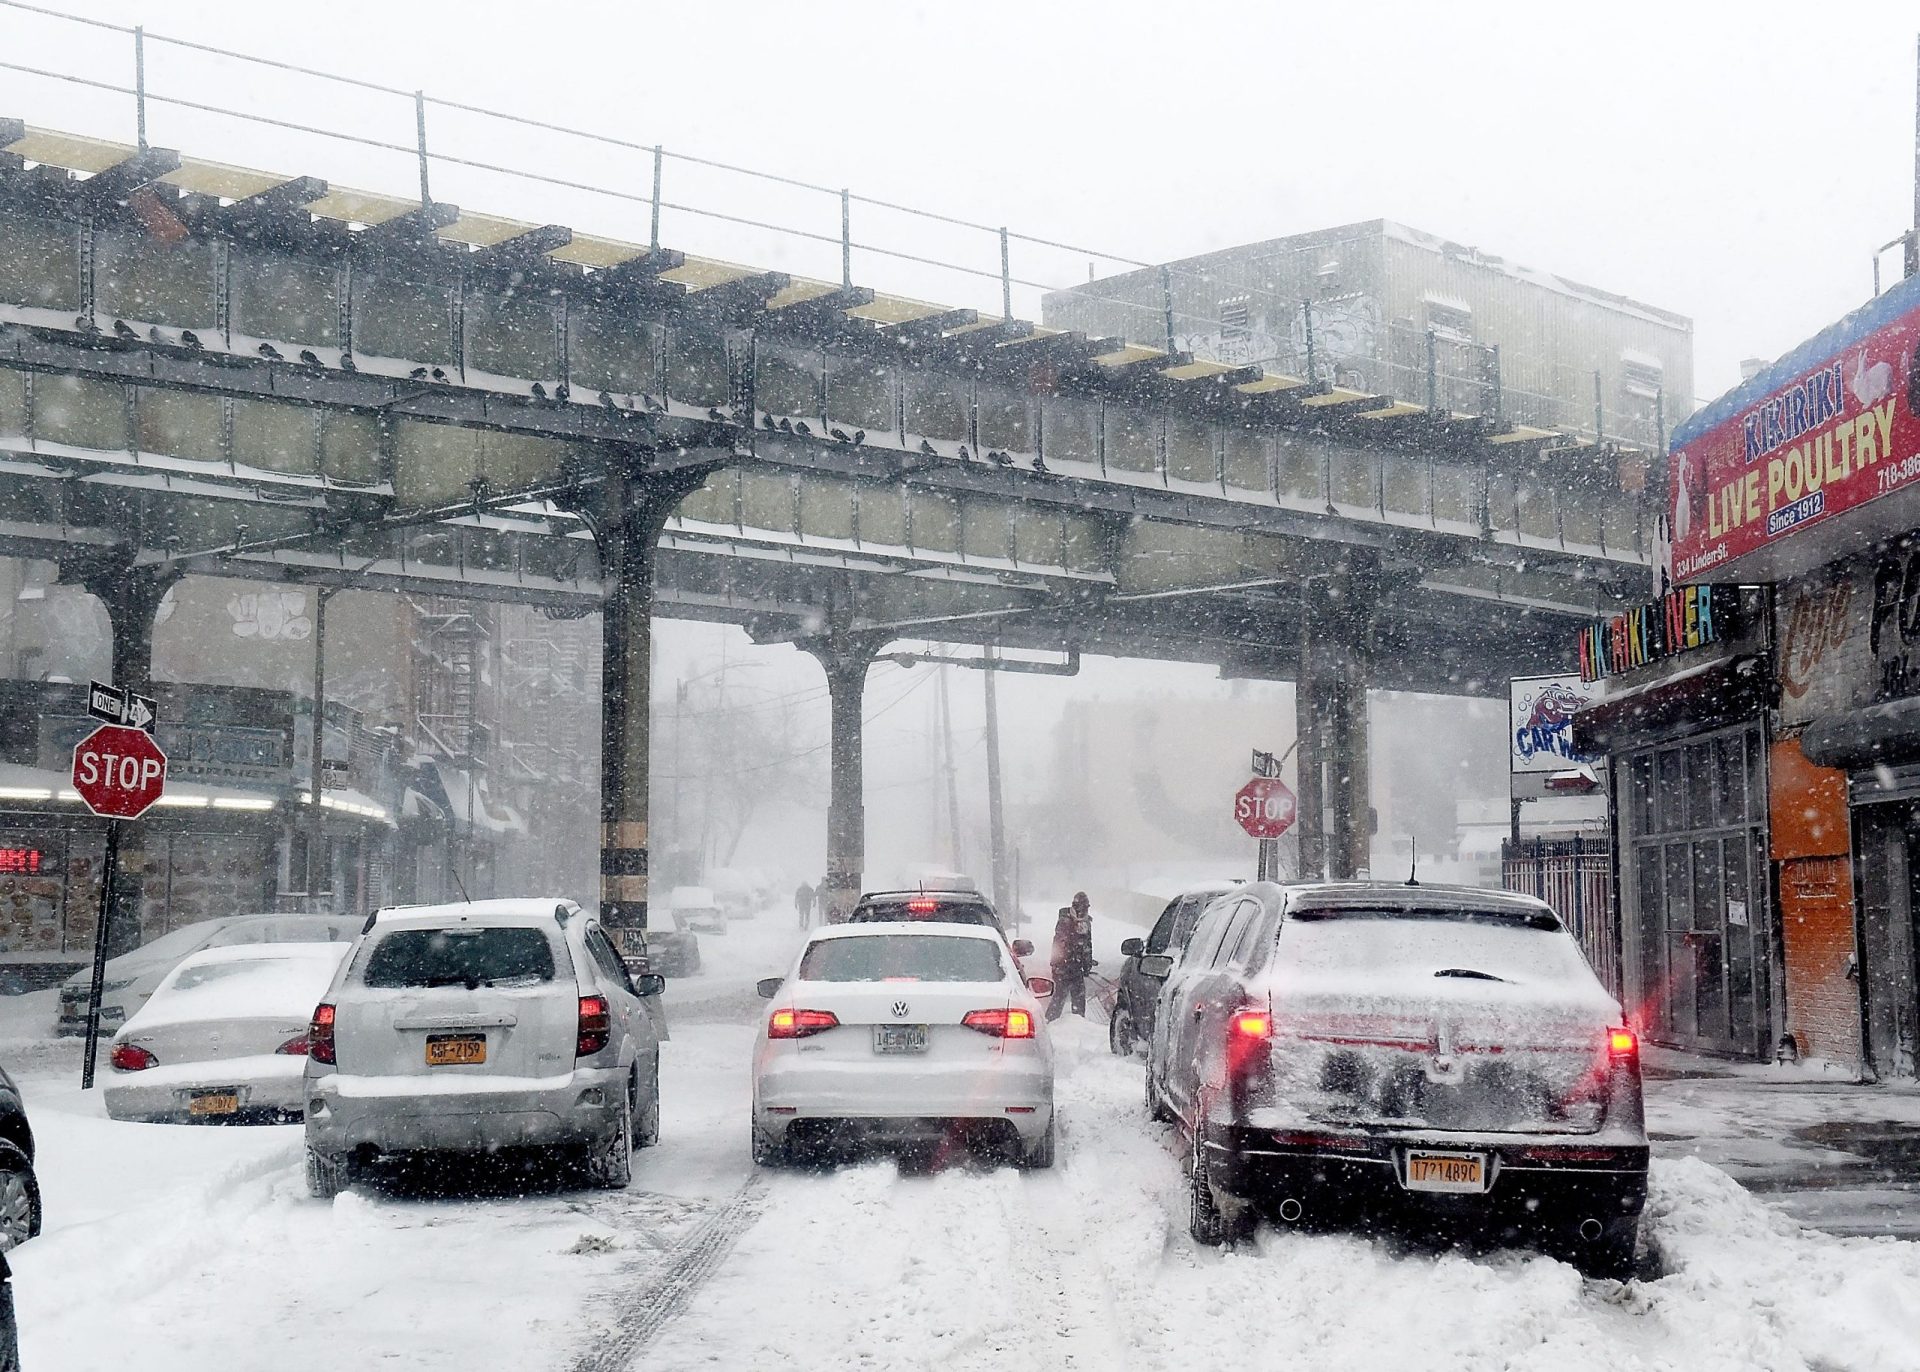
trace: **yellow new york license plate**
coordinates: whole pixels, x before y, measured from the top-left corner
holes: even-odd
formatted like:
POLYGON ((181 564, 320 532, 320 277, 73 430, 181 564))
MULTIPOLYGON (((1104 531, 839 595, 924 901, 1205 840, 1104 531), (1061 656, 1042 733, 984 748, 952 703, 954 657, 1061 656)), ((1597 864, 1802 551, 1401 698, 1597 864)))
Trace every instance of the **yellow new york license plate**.
POLYGON ((227 1115, 237 1112, 239 1105, 237 1092, 204 1092, 190 1096, 188 1104, 189 1114, 195 1116, 227 1115))
POLYGON ((1424 1152, 1413 1151, 1408 1153, 1406 1167, 1407 1189, 1440 1192, 1480 1192, 1484 1190, 1484 1156, 1476 1154, 1424 1152))
POLYGON ((486 1062, 486 1040, 484 1035, 429 1035, 425 1045, 425 1065, 467 1065, 480 1064, 486 1062))

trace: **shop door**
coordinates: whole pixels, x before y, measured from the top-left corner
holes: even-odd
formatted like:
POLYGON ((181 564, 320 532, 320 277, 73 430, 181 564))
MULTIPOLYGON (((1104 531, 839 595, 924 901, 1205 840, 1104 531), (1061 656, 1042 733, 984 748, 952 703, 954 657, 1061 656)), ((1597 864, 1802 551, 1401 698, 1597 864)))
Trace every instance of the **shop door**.
POLYGON ((1860 972, 1865 979, 1868 1056, 1880 1074, 1911 1078, 1920 1074, 1920 999, 1916 991, 1916 951, 1920 938, 1920 805, 1908 803, 1866 805, 1854 811, 1861 866, 1862 918, 1860 972))
POLYGON ((1764 826, 1764 740, 1758 725, 1750 725, 1639 752, 1626 759, 1626 861, 1632 876, 1623 892, 1630 1012, 1636 1011, 1655 1041, 1703 1051, 1761 1057, 1771 1048, 1769 902, 1764 826))

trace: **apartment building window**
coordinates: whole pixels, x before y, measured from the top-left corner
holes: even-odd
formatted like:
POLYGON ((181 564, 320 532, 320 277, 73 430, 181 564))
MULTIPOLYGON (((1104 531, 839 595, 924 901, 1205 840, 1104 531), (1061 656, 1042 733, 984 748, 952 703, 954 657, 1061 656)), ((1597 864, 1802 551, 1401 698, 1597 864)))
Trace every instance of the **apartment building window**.
POLYGON ((1464 301, 1429 294, 1424 299, 1427 328, 1443 340, 1465 343, 1473 340, 1473 319, 1471 306, 1464 301))
POLYGON ((1664 368, 1661 360, 1650 355, 1629 351, 1622 354, 1622 387, 1628 395, 1650 400, 1659 396, 1663 388, 1664 368))

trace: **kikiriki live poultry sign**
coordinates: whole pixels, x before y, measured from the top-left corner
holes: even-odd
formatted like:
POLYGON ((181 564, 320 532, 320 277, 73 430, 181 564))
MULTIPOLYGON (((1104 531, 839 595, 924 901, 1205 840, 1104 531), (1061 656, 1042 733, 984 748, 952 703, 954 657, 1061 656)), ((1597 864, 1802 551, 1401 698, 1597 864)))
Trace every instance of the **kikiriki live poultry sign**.
POLYGON ((1807 526, 1884 497, 1920 477, 1920 277, 1903 282, 1798 349, 1773 367, 1693 416, 1675 431, 1669 461, 1669 514, 1675 582, 1694 580, 1807 526))

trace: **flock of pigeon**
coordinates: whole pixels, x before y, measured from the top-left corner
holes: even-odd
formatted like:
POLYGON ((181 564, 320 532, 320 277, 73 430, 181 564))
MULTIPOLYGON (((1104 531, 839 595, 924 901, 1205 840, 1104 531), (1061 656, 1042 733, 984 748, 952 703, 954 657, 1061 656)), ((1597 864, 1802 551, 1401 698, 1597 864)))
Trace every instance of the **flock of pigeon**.
MULTIPOLYGON (((668 405, 649 394, 624 396, 624 404, 605 390, 598 392, 598 402, 604 409, 666 413, 668 405)), ((183 347, 194 352, 204 351, 205 345, 192 330, 181 330, 177 339, 169 338, 156 327, 149 329, 147 339, 158 345, 183 347)), ((760 419, 765 430, 804 437, 814 437, 814 431, 806 422, 765 414, 760 419)), ((556 384, 551 392, 537 380, 529 389, 534 399, 567 404, 572 393, 566 383, 556 384)), ((861 447, 868 437, 865 429, 851 431, 828 425, 825 432, 831 440, 854 447, 861 447)), ((443 367, 421 365, 410 370, 409 380, 447 383, 451 379, 443 367)), ((113 319, 111 326, 114 335, 125 342, 140 342, 139 332, 125 320, 113 319)), ((1011 454, 994 448, 978 455, 997 467, 1013 468, 1018 465, 1011 454)), ((261 357, 273 362, 287 362, 285 355, 271 343, 260 342, 256 350, 261 357)), ((315 369, 324 368, 323 360, 310 349, 301 349, 297 355, 298 364, 315 369)), ((736 417, 726 409, 708 408, 707 419, 717 423, 734 423, 736 417)), ((85 332, 99 334, 100 328, 89 316, 76 317, 76 327, 85 332)), ((943 453, 924 437, 918 446, 921 456, 942 457, 943 453)), ((349 372, 358 370, 350 352, 340 353, 338 367, 349 372)), ((1032 458, 1031 471, 1043 475, 1053 474, 1038 454, 1032 458)), ((977 456, 965 443, 955 449, 959 460, 970 463, 977 456)))

